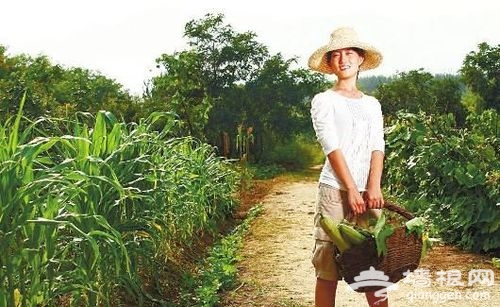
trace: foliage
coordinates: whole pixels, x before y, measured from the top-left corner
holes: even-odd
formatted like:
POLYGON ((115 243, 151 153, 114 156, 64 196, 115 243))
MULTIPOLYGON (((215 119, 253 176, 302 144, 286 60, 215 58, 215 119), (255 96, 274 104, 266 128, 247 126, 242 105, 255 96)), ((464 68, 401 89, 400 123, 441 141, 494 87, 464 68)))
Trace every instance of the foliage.
POLYGON ((262 208, 259 204, 250 209, 248 214, 244 221, 235 227, 230 234, 224 237, 211 248, 206 258, 199 264, 199 268, 195 274, 185 276, 185 287, 182 291, 182 306, 217 306, 219 302, 219 298, 218 294, 233 287, 237 276, 237 262, 240 260, 239 251, 242 246, 244 237, 253 221, 260 213, 262 208))
POLYGON ((381 84, 374 94, 380 100, 384 114, 389 117, 400 111, 415 113, 424 112, 428 114, 444 114, 449 113, 453 114, 459 124, 463 123, 465 119, 465 111, 461 103, 461 98, 463 87, 458 78, 454 76, 433 76, 421 69, 400 73, 397 77, 386 83, 381 84))
POLYGON ((152 88, 145 103, 148 110, 168 112, 172 112, 176 114, 182 122, 184 135, 188 135, 203 139, 205 126, 213 103, 211 97, 207 95, 207 91, 202 74, 201 68, 203 59, 200 54, 189 51, 184 51, 169 55, 165 54, 156 60, 158 65, 163 67, 163 72, 152 79, 152 88))
POLYGON ((412 210, 428 216, 439 234, 444 240, 474 251, 488 251, 500 248, 500 213, 498 209, 500 168, 499 151, 500 145, 498 136, 492 132, 498 129, 495 112, 490 110, 477 115, 470 114, 463 128, 456 128, 453 115, 434 115, 399 113, 389 124, 387 130, 387 145, 385 178, 390 194, 401 199, 409 199, 408 204, 412 210))
POLYGON ((480 96, 485 103, 484 109, 488 109, 492 108, 499 112, 500 112, 500 44, 495 47, 491 46, 484 42, 478 45, 478 51, 471 51, 465 58, 460 73, 465 82, 471 89, 475 93, 480 96))
POLYGON ((373 230, 373 234, 376 244, 377 254, 378 256, 387 255, 386 239, 394 233, 394 227, 391 223, 386 223, 386 217, 383 213, 377 221, 373 230))
POLYGON ((283 174, 286 170, 282 165, 265 163, 266 164, 255 164, 252 166, 253 170, 253 178, 257 180, 260 180, 271 179, 283 174))
POLYGON ((186 25, 184 34, 188 39, 188 45, 200 56, 201 62, 200 72, 203 76, 208 93, 212 97, 217 97, 221 96, 221 91, 226 88, 231 87, 238 83, 243 83, 247 81, 257 72, 268 55, 267 47, 255 40, 256 34, 249 31, 242 33, 238 33, 233 30, 232 26, 224 23, 224 14, 207 14, 204 18, 197 20, 191 20, 186 25))
POLYGON ((476 114, 481 113, 481 110, 484 110, 484 102, 482 98, 477 94, 473 92, 469 89, 467 89, 465 93, 462 96, 462 103, 466 109, 468 113, 472 113, 476 114))
POLYGON ((375 93, 378 87, 384 84, 392 82, 394 78, 386 76, 377 75, 375 76, 360 76, 358 80, 358 86, 363 92, 368 94, 371 95, 375 93))
POLYGON ((81 68, 66 68, 60 65, 53 65, 46 56, 31 57, 23 54, 11 57, 6 54, 6 49, 0 46, 0 94, 0 119, 5 120, 18 112, 17 105, 11 101, 20 101, 21 97, 26 93, 23 115, 32 119, 40 116, 69 117, 77 111, 94 112, 105 109, 130 120, 134 119, 139 108, 135 100, 116 82, 96 72, 81 68))
POLYGON ((251 32, 239 33, 235 32, 231 26, 223 23, 223 15, 206 14, 204 18, 188 22, 185 27, 185 36, 188 40, 189 50, 178 52, 172 55, 164 54, 157 60, 158 67, 164 68, 162 74, 153 78, 152 86, 146 98, 146 103, 151 106, 162 110, 176 113, 186 126, 186 133, 203 139, 208 138, 216 145, 220 131, 234 131, 239 120, 234 117, 230 124, 221 129, 227 123, 227 119, 216 123, 217 128, 213 129, 214 117, 223 109, 222 114, 227 113, 231 106, 223 97, 225 92, 234 88, 239 84, 249 79, 259 68, 267 55, 267 48, 255 40, 255 34, 251 32))
POLYGON ((305 132, 312 128, 310 124, 309 105, 313 93, 320 91, 324 85, 324 79, 316 74, 312 74, 302 69, 291 69, 295 59, 285 60, 282 56, 278 54, 266 61, 263 67, 258 73, 257 77, 246 84, 246 88, 250 101, 245 109, 246 119, 256 127, 269 131, 267 137, 277 136, 278 141, 283 141, 298 133, 305 132))
POLYGON ((230 157, 238 157, 236 132, 238 126, 253 127, 254 141, 253 157, 258 161, 266 154, 266 148, 271 148, 277 142, 283 141, 297 133, 311 130, 308 113, 308 104, 312 94, 325 85, 324 77, 304 69, 291 69, 297 59, 284 59, 281 54, 270 55, 266 47, 257 41, 255 33, 249 32, 238 33, 229 25, 224 23, 224 16, 220 14, 207 14, 203 18, 187 22, 184 33, 190 49, 169 55, 164 54, 157 61, 158 67, 162 69, 162 73, 153 79, 152 86, 148 91, 145 102, 148 108, 176 113, 184 124, 188 134, 204 138, 230 157), (224 134, 231 140, 230 151, 226 153, 224 134))
POLYGON ((417 113, 420 111, 426 111, 435 107, 435 101, 433 93, 431 91, 432 82, 433 78, 431 74, 423 71, 424 70, 415 70, 406 73, 404 72, 400 73, 398 78, 396 78, 391 82, 381 85, 376 92, 376 96, 380 101, 383 109, 383 113, 389 115, 401 110, 412 113, 417 113))
POLYGON ((461 100, 464 92, 464 87, 457 76, 445 75, 438 75, 434 77, 431 90, 435 97, 436 105, 434 109, 424 111, 429 114, 453 114, 456 122, 460 126, 464 123, 467 115, 466 110, 461 100))
POLYGON ((0 210, 0 246, 3 252, 0 256, 0 275, 0 306, 15 306, 15 299, 19 300, 22 306, 55 305, 60 300, 69 301, 72 306, 116 306, 119 292, 124 290, 137 305, 143 305, 146 299, 158 301, 152 293, 148 293, 140 281, 139 272, 158 275, 157 263, 174 256, 180 246, 190 246, 200 232, 215 232, 217 223, 229 214, 234 206, 238 177, 231 165, 216 156, 212 147, 191 138, 170 137, 176 128, 176 121, 170 114, 154 113, 148 118, 129 125, 118 121, 110 112, 99 112, 95 117, 77 113, 74 120, 41 118, 20 131, 22 103, 18 115, 0 127, 0 210), (49 136, 39 127, 40 123, 56 125, 49 136), (73 135, 52 133, 62 126, 66 126, 62 131, 72 131, 73 135), (159 121, 164 123, 163 130, 150 129, 159 121))
POLYGON ((264 162, 268 164, 276 164, 281 165, 288 169, 293 170, 302 169, 324 163, 324 155, 321 149, 315 139, 308 139, 302 135, 300 135, 291 139, 289 142, 285 143, 276 144, 269 153, 267 153, 264 162))

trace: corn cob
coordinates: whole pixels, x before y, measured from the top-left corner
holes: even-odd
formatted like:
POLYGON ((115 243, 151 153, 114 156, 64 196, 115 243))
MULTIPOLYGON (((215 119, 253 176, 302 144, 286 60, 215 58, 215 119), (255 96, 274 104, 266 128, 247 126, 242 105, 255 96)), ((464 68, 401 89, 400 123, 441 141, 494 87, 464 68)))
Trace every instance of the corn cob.
POLYGON ((328 235, 330 237, 341 253, 347 250, 351 247, 350 243, 345 240, 344 239, 341 234, 338 227, 338 223, 337 223, 330 218, 320 213, 320 224, 323 229, 328 235))
POLYGON ((358 245, 362 243, 366 239, 366 235, 357 230, 352 226, 344 223, 339 223, 338 228, 343 238, 350 243, 354 245, 358 245))

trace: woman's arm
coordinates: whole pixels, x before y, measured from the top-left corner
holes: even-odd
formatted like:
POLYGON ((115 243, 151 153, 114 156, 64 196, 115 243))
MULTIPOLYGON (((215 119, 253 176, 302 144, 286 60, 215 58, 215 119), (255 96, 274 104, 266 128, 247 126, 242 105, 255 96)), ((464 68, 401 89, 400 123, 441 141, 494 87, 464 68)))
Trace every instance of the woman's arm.
POLYGON ((343 184, 347 192, 349 205, 354 214, 361 214, 365 212, 366 208, 365 203, 359 192, 359 191, 350 172, 344 157, 340 149, 338 149, 329 153, 327 156, 329 162, 336 174, 343 184))
POLYGON ((376 150, 372 152, 370 164, 370 168, 368 180, 367 185, 367 189, 364 194, 363 197, 366 203, 369 208, 382 208, 384 204, 383 196, 381 189, 381 180, 383 168, 384 154, 382 151, 376 150))

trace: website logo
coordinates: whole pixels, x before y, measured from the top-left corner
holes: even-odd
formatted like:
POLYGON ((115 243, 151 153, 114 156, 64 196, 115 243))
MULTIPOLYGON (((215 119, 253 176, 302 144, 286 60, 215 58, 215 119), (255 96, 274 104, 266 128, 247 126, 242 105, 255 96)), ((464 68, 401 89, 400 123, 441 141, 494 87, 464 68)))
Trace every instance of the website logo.
POLYGON ((358 276, 354 277, 355 282, 348 285, 351 290, 356 290, 363 287, 381 287, 383 288, 374 292, 375 297, 380 298, 376 303, 387 300, 387 290, 394 290, 398 288, 398 285, 389 281, 389 276, 385 275, 383 271, 379 271, 375 269, 371 266, 368 270, 362 271, 358 276))

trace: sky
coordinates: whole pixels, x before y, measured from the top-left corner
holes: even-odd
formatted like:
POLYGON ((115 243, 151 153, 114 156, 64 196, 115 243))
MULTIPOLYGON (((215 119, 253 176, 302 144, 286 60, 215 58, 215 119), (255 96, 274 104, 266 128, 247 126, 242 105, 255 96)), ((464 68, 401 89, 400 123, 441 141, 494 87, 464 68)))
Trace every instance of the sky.
POLYGON ((249 31, 256 34, 256 40, 268 47, 271 54, 281 53, 286 59, 297 57, 297 67, 306 68, 309 56, 318 48, 328 43, 331 32, 336 28, 346 26, 354 28, 362 40, 374 46, 382 52, 384 59, 381 66, 371 71, 363 72, 364 76, 377 75, 389 76, 421 68, 433 74, 454 74, 458 72, 467 54, 476 50, 479 43, 485 42, 492 46, 500 45, 500 1, 492 0, 342 0, 273 1, 269 0, 240 1, 236 0, 69 0, 1 0, 0 5, 0 44, 6 48, 9 56, 24 54, 32 56, 47 56, 52 63, 69 67, 82 67, 99 73, 121 84, 132 94, 142 94, 145 83, 159 73, 154 61, 163 54, 170 54, 187 49, 184 27, 189 21, 203 18, 207 13, 224 14, 224 22, 240 33, 249 31))

